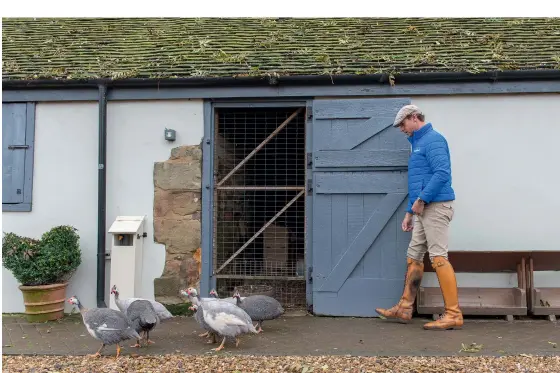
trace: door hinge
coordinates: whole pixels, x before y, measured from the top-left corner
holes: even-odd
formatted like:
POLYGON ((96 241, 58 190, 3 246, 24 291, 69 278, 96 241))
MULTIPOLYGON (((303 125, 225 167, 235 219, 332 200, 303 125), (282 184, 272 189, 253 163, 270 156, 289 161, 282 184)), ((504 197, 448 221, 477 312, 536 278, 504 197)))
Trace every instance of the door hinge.
POLYGON ((309 151, 306 155, 307 159, 306 157, 307 165, 309 167, 311 167, 313 163, 312 158, 312 153, 310 152, 309 151))
POLYGON ((313 190, 313 179, 311 178, 310 177, 307 181, 307 190, 308 192, 312 192, 313 190))
POLYGON ((313 280, 313 274, 312 276, 313 271, 313 267, 311 266, 309 267, 308 268, 308 281, 310 284, 313 280))
POLYGON ((8 148, 9 150, 20 149, 28 149, 29 147, 29 145, 9 145, 8 148))

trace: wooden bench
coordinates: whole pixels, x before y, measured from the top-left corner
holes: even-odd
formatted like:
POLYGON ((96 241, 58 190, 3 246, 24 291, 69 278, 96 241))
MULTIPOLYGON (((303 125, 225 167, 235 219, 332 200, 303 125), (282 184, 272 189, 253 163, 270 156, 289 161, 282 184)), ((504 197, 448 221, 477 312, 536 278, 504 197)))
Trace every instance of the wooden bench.
POLYGON ((535 287, 534 280, 534 271, 541 271, 560 271, 560 252, 532 252, 528 258, 525 269, 527 281, 528 308, 530 313, 534 315, 547 316, 550 321, 556 321, 556 316, 560 314, 560 283, 555 287, 535 287))
MULTIPOLYGON (((458 287, 459 304, 464 315, 497 316, 504 316, 508 321, 512 321, 515 316, 528 315, 528 309, 526 289, 526 258, 530 256, 530 252, 464 251, 454 251, 449 253, 449 259, 456 273, 517 273, 517 287, 458 287)), ((435 320, 444 311, 443 297, 439 287, 431 287, 419 286, 416 309, 418 314, 432 314, 435 320)), ((425 272, 434 272, 427 254, 424 260, 425 272)))

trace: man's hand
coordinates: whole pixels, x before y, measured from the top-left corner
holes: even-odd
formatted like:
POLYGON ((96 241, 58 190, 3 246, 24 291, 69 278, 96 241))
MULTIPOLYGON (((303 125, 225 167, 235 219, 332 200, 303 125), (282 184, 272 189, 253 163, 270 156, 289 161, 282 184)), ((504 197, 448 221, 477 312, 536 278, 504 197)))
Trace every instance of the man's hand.
POLYGON ((407 212, 403 220, 402 225, 402 230, 406 232, 412 231, 414 225, 413 222, 413 215, 407 212))
POLYGON ((425 206, 423 202, 417 199, 414 203, 411 209, 412 209, 413 212, 418 215, 421 215, 424 209, 424 205, 425 206))

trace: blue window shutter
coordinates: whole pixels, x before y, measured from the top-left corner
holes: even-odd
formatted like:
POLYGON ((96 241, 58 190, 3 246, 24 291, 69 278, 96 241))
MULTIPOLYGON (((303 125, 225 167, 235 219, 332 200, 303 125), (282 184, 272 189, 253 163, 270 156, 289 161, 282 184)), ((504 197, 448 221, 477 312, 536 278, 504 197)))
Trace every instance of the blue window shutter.
POLYGON ((3 211, 31 211, 32 176, 33 170, 34 120, 34 103, 3 103, 2 116, 2 163, 3 167, 2 178, 2 193, 3 211))

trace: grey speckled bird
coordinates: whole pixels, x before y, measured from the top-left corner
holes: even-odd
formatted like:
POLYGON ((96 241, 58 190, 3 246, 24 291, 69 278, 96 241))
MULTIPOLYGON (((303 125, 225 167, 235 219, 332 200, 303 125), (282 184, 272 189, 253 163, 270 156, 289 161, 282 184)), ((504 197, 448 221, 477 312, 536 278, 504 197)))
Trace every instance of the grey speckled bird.
MULTIPOLYGON (((110 292, 114 297, 115 303, 119 309, 121 311, 126 314, 128 308, 133 301, 144 299, 142 298, 128 298, 124 299, 120 298, 120 294, 118 290, 116 285, 113 285, 110 292)), ((146 299, 151 303, 155 310, 158 315, 159 320, 161 321, 173 318, 173 315, 160 303, 154 300, 146 299)))
POLYGON ((264 320, 270 320, 275 319, 282 315, 285 311, 279 302, 275 299, 269 296, 263 295, 254 295, 248 296, 242 299, 238 291, 232 296, 237 299, 237 306, 245 310, 252 320, 257 321, 257 330, 259 333, 263 332, 262 327, 264 320))
MULTIPOLYGON (((159 318, 157 313, 151 302, 147 300, 135 300, 127 307, 127 316, 131 324, 137 333, 141 333, 144 334, 146 341, 146 346, 154 342, 149 339, 149 332, 155 328, 159 323, 159 318)), ((137 344, 130 347, 141 347, 141 340, 144 337, 137 339, 137 344)))
POLYGON ((216 336, 215 332, 204 320, 202 311, 198 312, 198 307, 195 303, 188 308, 194 312, 194 317, 197 322, 206 332, 198 335, 200 337, 204 337, 208 336, 213 338, 206 343, 212 344, 210 343, 216 343, 216 336))
POLYGON ((119 357, 121 348, 119 344, 126 340, 136 338, 140 338, 139 334, 136 332, 123 312, 109 308, 97 308, 87 309, 80 303, 76 296, 73 296, 68 299, 68 303, 72 304, 78 307, 82 316, 84 324, 89 334, 96 339, 102 342, 101 348, 92 356, 99 357, 104 347, 108 345, 112 345, 116 344, 117 351, 116 358, 119 357))
POLYGON ((236 342, 236 347, 240 344, 239 335, 246 333, 258 333, 253 325, 250 317, 243 309, 231 303, 214 298, 200 298, 195 288, 189 288, 186 290, 180 290, 181 294, 188 296, 196 310, 197 313, 202 312, 203 320, 207 324, 214 334, 218 335, 223 338, 222 342, 219 347, 212 350, 218 351, 224 348, 224 344, 227 338, 235 338, 236 342))
MULTIPOLYGON (((209 294, 211 298, 222 299, 220 300, 226 301, 233 304, 237 304, 237 299, 233 297, 225 298, 220 298, 216 290, 214 289, 212 289, 209 294)), ((245 299, 245 297, 241 297, 241 300, 245 299)))

